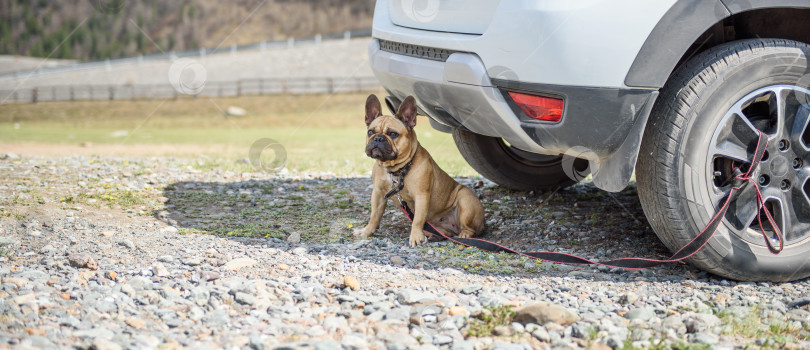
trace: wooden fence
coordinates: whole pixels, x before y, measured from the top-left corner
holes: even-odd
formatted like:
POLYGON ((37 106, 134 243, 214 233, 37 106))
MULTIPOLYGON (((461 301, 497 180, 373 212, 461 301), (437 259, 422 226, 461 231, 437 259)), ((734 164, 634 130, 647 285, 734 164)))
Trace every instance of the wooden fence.
POLYGON ((262 79, 241 80, 228 82, 206 82, 199 93, 193 95, 185 94, 168 84, 154 85, 62 85, 10 90, 0 90, 0 103, 33 103, 55 101, 99 100, 123 100, 177 98, 184 96, 209 97, 232 97, 246 95, 342 93, 368 91, 380 88, 380 84, 374 76, 369 77, 262 79))

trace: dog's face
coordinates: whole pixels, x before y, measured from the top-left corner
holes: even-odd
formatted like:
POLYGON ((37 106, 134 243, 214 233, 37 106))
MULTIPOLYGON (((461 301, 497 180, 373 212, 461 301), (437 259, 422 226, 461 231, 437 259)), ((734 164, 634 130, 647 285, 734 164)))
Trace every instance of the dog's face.
POLYGON ((365 119, 367 127, 367 136, 365 152, 370 157, 384 163, 394 161, 412 154, 411 150, 417 143, 413 128, 416 122, 416 108, 415 99, 411 96, 407 97, 400 106, 396 116, 382 116, 380 100, 373 94, 367 98, 365 109, 365 119))

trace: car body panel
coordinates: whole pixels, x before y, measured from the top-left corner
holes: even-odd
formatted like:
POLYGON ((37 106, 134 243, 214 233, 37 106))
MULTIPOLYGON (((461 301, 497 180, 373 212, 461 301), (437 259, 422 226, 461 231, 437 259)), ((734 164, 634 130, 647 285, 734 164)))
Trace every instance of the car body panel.
POLYGON ((463 34, 455 32, 439 32, 435 30, 436 26, 420 17, 411 19, 407 27, 396 24, 391 18, 401 21, 409 12, 400 10, 395 14, 391 14, 391 8, 400 8, 405 0, 381 0, 376 3, 372 37, 397 42, 474 53, 479 57, 488 71, 503 71, 504 66, 521 81, 550 84, 623 88, 625 77, 639 50, 660 18, 674 4, 675 0, 648 1, 644 0, 592 0, 500 1, 483 34, 463 34), (628 12, 646 14, 643 16, 627 16, 628 12))
POLYGON ((431 0, 427 1, 411 0, 389 0, 388 5, 390 19, 393 24, 404 27, 445 32, 450 32, 470 34, 482 34, 488 27, 501 0, 431 0))

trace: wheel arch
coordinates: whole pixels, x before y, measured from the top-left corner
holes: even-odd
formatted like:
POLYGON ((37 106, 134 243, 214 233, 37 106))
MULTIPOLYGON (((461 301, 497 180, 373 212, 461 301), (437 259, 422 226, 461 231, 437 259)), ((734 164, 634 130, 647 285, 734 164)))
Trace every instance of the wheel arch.
POLYGON ((727 42, 744 39, 759 38, 772 38, 793 40, 810 43, 810 16, 810 2, 795 0, 679 0, 666 13, 652 31, 640 50, 625 78, 625 84, 630 87, 661 88, 677 68, 694 56, 708 49, 727 42))

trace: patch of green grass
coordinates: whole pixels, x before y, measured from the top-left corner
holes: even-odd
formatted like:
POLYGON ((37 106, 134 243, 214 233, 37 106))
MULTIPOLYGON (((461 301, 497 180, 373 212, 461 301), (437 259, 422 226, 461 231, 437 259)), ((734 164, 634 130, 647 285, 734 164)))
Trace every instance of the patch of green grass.
MULTIPOLYGON (((511 254, 503 252, 497 253, 490 253, 479 250, 475 248, 456 245, 451 245, 438 248, 440 262, 442 265, 464 270, 468 272, 479 273, 489 273, 512 274, 519 272, 535 273, 541 270, 543 262, 523 256, 511 254), (526 265, 531 266, 526 269, 526 265)), ((435 248, 421 247, 420 250, 424 253, 429 249, 435 248)))
POLYGON ((225 236, 238 237, 253 237, 276 238, 283 239, 287 236, 283 231, 276 229, 271 226, 265 225, 258 223, 248 223, 224 233, 225 236))
POLYGON ((480 314, 477 318, 473 318, 469 320, 466 332, 466 337, 485 337, 493 335, 493 332, 496 326, 503 325, 510 325, 515 314, 511 305, 503 305, 499 306, 485 306, 480 314))
POLYGON ((752 306, 744 317, 736 317, 730 313, 725 311, 721 311, 717 313, 723 324, 731 325, 731 336, 753 339, 758 339, 765 338, 769 347, 780 348, 790 342, 810 340, 810 327, 805 323, 799 327, 795 327, 780 319, 764 319, 759 315, 760 308, 757 306, 752 306))
MULTIPOLYGON (((175 209, 176 220, 189 222, 190 227, 198 232, 224 236, 286 239, 292 232, 299 232, 303 241, 325 242, 335 242, 341 239, 351 239, 351 229, 356 225, 354 212, 347 218, 334 217, 330 212, 344 200, 332 195, 326 200, 306 202, 303 196, 295 194, 269 199, 265 197, 251 197, 244 194, 212 192, 208 193, 192 189, 182 189, 182 186, 172 186, 163 193, 169 198, 169 202, 175 209)), ((358 210, 353 205, 343 210, 358 210)), ((316 191, 328 191, 328 188, 316 191)), ((303 191, 307 187, 300 186, 303 191)))
MULTIPOLYGON (((374 161, 364 154, 365 126, 361 117, 366 94, 327 95, 298 96, 271 96, 197 100, 185 99, 166 101, 120 101, 112 103, 99 101, 67 103, 17 104, 7 106, 4 115, 0 116, 0 140, 5 143, 77 144, 88 142, 94 145, 121 145, 138 155, 149 153, 194 156, 205 154, 215 156, 194 166, 198 170, 222 169, 245 172, 256 171, 250 163, 235 163, 237 159, 248 158, 251 145, 260 138, 274 139, 283 146, 286 154, 286 168, 295 171, 331 172, 339 176, 365 174, 370 172, 374 161), (250 113, 242 118, 225 118, 221 110, 231 105, 242 106, 250 113), (143 145, 158 145, 163 147, 137 147, 143 145)), ((431 153, 438 164, 451 175, 470 176, 478 175, 461 157, 450 135, 431 129, 426 117, 420 117, 416 129, 420 143, 431 153)), ((259 157, 267 164, 279 156, 270 149, 265 149, 259 157)))
POLYGON ((13 257, 13 254, 2 247, 0 247, 0 257, 4 257, 10 259, 13 257))
POLYGON ((27 214, 21 213, 18 211, 13 209, 9 209, 4 207, 0 207, 0 217, 3 217, 12 218, 16 220, 23 220, 27 218, 27 214))

